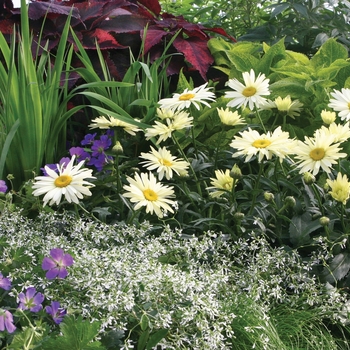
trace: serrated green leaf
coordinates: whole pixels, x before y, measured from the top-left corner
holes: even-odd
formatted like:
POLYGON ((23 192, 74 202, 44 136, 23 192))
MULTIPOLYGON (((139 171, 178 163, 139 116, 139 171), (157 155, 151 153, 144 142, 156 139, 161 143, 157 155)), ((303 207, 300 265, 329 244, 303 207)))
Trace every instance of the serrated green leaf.
POLYGON ((232 52, 232 51, 227 53, 228 58, 230 61, 236 68, 238 70, 241 72, 245 72, 250 71, 253 67, 253 69, 257 67, 259 64, 259 59, 250 54, 244 53, 240 53, 232 52))
POLYGON ((300 96, 304 96, 311 95, 311 93, 307 93, 305 89, 305 80, 304 82, 294 78, 287 78, 276 82, 270 85, 270 88, 273 93, 277 95, 284 96, 290 95, 292 99, 293 98, 299 98, 300 96))
POLYGON ((334 257, 328 267, 324 271, 323 276, 328 282, 332 283, 340 280, 344 278, 348 273, 350 269, 350 253, 348 252, 342 252, 334 257))

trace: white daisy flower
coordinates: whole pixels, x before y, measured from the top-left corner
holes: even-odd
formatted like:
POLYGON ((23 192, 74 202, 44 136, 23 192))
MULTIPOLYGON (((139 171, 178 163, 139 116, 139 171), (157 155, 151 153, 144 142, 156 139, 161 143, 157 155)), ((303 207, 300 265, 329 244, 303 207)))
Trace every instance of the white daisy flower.
POLYGON ((222 108, 217 108, 218 114, 220 119, 223 124, 230 126, 234 126, 239 125, 246 124, 244 120, 245 119, 242 119, 240 114, 236 111, 233 112, 231 111, 227 108, 225 110, 222 108))
POLYGON ((236 136, 231 143, 230 146, 239 151, 232 155, 233 157, 246 156, 245 162, 248 162, 256 154, 260 163, 263 158, 271 159, 275 154, 281 161, 287 156, 293 152, 291 150, 295 141, 289 138, 289 133, 282 131, 281 127, 278 127, 273 133, 269 132, 260 135, 259 132, 250 128, 247 130, 240 133, 241 136, 236 136))
POLYGON ((334 135, 327 135, 323 130, 317 129, 313 138, 305 137, 305 142, 298 141, 293 150, 296 159, 298 159, 297 166, 300 170, 299 173, 311 172, 313 175, 317 175, 321 168, 327 173, 331 172, 332 165, 336 164, 339 158, 343 158, 348 155, 345 153, 340 153, 341 149, 339 143, 334 143, 335 138, 334 135))
POLYGON ((181 110, 189 107, 193 104, 199 111, 201 103, 209 107, 211 105, 205 100, 211 101, 215 101, 215 93, 208 91, 212 88, 206 88, 207 83, 204 84, 192 90, 185 89, 183 93, 179 94, 180 93, 174 93, 172 98, 166 98, 162 99, 158 102, 161 109, 181 110))
POLYGON ((329 107, 338 112, 339 112, 339 118, 340 116, 342 121, 343 120, 349 121, 350 119, 350 89, 348 88, 342 88, 340 92, 339 90, 334 90, 334 92, 331 92, 331 97, 332 95, 333 99, 330 99, 330 103, 328 105, 329 107))
POLYGON ((258 109, 265 101, 266 103, 266 98, 262 97, 270 94, 269 87, 269 79, 266 79, 265 74, 260 73, 255 80, 255 73, 252 68, 250 72, 245 72, 241 75, 243 75, 244 85, 239 80, 235 79, 231 79, 225 84, 236 91, 230 91, 225 93, 226 98, 233 99, 226 105, 229 107, 236 107, 238 108, 242 106, 246 107, 248 103, 250 110, 253 110, 255 105, 258 109))
POLYGON ((74 166, 75 156, 74 154, 70 161, 67 165, 63 164, 61 166, 57 164, 58 173, 46 166, 45 169, 47 176, 39 176, 35 177, 36 182, 33 185, 33 195, 38 196, 45 194, 43 199, 44 203, 44 207, 49 201, 49 205, 53 205, 54 203, 59 204, 63 195, 69 203, 73 202, 77 204, 79 203, 79 199, 83 199, 83 195, 90 196, 91 194, 90 190, 86 186, 95 186, 89 182, 85 181, 86 178, 96 178, 92 176, 92 170, 88 169, 81 169, 85 161, 81 161, 78 165, 74 166))
POLYGON ((111 116, 108 116, 109 120, 104 116, 100 116, 92 120, 93 123, 89 125, 89 128, 92 129, 96 128, 103 129, 109 129, 115 127, 120 127, 124 129, 125 131, 131 135, 135 136, 137 132, 141 130, 137 127, 136 126, 126 122, 120 120, 111 116))
POLYGON ((123 187, 127 192, 123 194, 124 197, 129 198, 132 203, 136 203, 134 209, 137 210, 142 207, 146 207, 146 212, 151 214, 155 213, 158 217, 162 218, 167 211, 172 213, 174 212, 170 205, 176 205, 175 201, 168 199, 174 196, 174 191, 172 186, 167 186, 160 184, 152 173, 142 173, 140 174, 136 173, 134 178, 126 177, 130 185, 124 185, 123 187))
POLYGON ((224 193, 231 192, 235 183, 233 178, 230 175, 230 170, 228 169, 227 168, 225 172, 221 170, 216 170, 215 173, 216 178, 210 178, 212 186, 206 188, 207 190, 211 190, 214 189, 215 191, 210 192, 210 196, 214 198, 222 196, 224 193))
POLYGON ((173 177, 173 171, 179 175, 185 172, 189 166, 189 163, 181 159, 177 159, 176 157, 171 155, 170 151, 168 151, 165 147, 156 150, 151 146, 151 153, 141 153, 140 158, 147 159, 140 164, 144 164, 147 169, 151 171, 157 169, 158 176, 159 180, 163 180, 164 175, 168 181, 173 177))

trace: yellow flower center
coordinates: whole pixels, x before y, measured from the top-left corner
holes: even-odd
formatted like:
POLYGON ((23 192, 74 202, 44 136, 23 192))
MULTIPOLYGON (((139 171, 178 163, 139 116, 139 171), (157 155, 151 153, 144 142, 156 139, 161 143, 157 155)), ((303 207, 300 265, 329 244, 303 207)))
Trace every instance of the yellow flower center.
POLYGON ((150 189, 147 189, 143 191, 144 196, 146 200, 151 201, 156 201, 158 198, 158 196, 155 191, 154 191, 150 189))
POLYGON ((264 148, 268 147, 271 143, 271 141, 267 139, 258 139, 260 140, 255 140, 252 145, 257 148, 264 148))
POLYGON ((348 107, 350 110, 350 102, 348 102, 348 107))
POLYGON ((256 91, 257 91, 255 87, 247 87, 243 90, 242 94, 246 97, 249 97, 255 95, 256 91))
POLYGON ((54 184, 55 186, 61 188, 66 187, 72 182, 73 178, 71 176, 67 175, 61 175, 55 179, 54 184))
POLYGON ((316 148, 312 150, 309 154, 311 158, 315 161, 317 161, 323 159, 325 155, 325 152, 323 148, 316 148))
POLYGON ((191 93, 185 93, 181 95, 180 94, 179 100, 182 101, 190 100, 195 97, 195 94, 191 93))
POLYGON ((172 166, 172 162, 165 159, 161 159, 160 161, 162 165, 163 163, 164 166, 168 166, 168 167, 172 166))

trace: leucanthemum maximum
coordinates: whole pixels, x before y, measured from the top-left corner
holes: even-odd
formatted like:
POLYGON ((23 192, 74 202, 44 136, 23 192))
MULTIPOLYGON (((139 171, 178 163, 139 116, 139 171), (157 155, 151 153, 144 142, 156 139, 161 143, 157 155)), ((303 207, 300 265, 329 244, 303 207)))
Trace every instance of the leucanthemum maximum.
POLYGON ((245 72, 242 74, 244 82, 244 85, 237 79, 231 79, 225 84, 235 91, 227 91, 225 94, 225 98, 233 99, 226 105, 229 107, 234 107, 238 108, 242 106, 246 107, 248 103, 248 105, 250 110, 253 110, 255 105, 258 108, 264 103, 266 102, 266 98, 262 97, 265 96, 270 95, 269 86, 269 79, 266 79, 265 74, 258 73, 260 74, 255 78, 255 73, 253 69, 249 72, 245 72))
POLYGON ((338 173, 337 178, 334 180, 327 179, 327 183, 331 189, 329 192, 333 199, 344 204, 345 205, 350 195, 350 183, 346 174, 343 175, 343 177, 341 173, 338 173))
POLYGON ((224 125, 233 126, 245 124, 247 123, 242 119, 240 114, 236 111, 230 111, 227 107, 225 110, 222 108, 217 108, 218 114, 221 121, 224 125))
POLYGON ((230 170, 226 168, 225 172, 221 170, 216 170, 215 173, 216 178, 210 178, 212 186, 205 188, 208 190, 214 190, 209 193, 211 197, 216 198, 222 196, 224 193, 231 192, 236 182, 230 175, 230 170))
POLYGON ((275 99, 274 101, 270 100, 268 100, 260 106, 263 109, 272 109, 274 108, 288 116, 294 119, 295 119, 295 116, 299 116, 300 115, 301 107, 304 105, 298 100, 294 100, 293 102, 291 98, 289 95, 284 98, 280 97, 280 96, 275 99))
POLYGON ((127 192, 123 194, 124 197, 129 198, 132 203, 136 203, 134 209, 137 210, 143 207, 146 207, 146 213, 155 214, 160 218, 162 218, 166 212, 175 213, 171 207, 172 206, 176 206, 176 202, 170 199, 170 198, 174 197, 174 191, 172 186, 163 185, 157 181, 156 177, 151 173, 142 173, 140 174, 136 173, 134 178, 128 177, 127 178, 129 185, 124 185, 123 187, 127 192))
MULTIPOLYGON (((159 136, 157 143, 158 144, 166 139, 171 137, 173 131, 178 130, 189 128, 192 126, 193 117, 190 117, 188 112, 180 111, 178 112, 170 113, 168 118, 162 119, 162 122, 156 120, 154 125, 150 128, 146 128, 145 136, 148 141, 150 138, 159 136)), ((161 110, 165 113, 167 111, 161 110)))
POLYGON ((173 171, 179 175, 185 172, 189 166, 189 163, 172 155, 165 147, 155 150, 151 145, 151 152, 147 153, 141 153, 140 158, 147 160, 141 162, 147 169, 151 171, 156 169, 158 174, 158 179, 162 180, 164 176, 169 181, 173 176, 173 171))
POLYGON ((296 145, 293 150, 293 152, 297 161, 297 167, 300 168, 299 174, 310 172, 314 175, 317 175, 321 168, 323 170, 327 173, 330 173, 333 165, 337 163, 339 159, 347 156, 347 154, 341 152, 340 144, 334 142, 336 136, 326 134, 322 129, 318 129, 312 138, 306 136, 304 142, 298 140, 296 145))
POLYGON ((209 90, 212 88, 207 88, 207 83, 204 84, 191 90, 186 88, 183 93, 174 93, 172 98, 166 98, 162 99, 158 102, 161 109, 182 110, 189 107, 193 104, 199 111, 201 103, 209 107, 211 105, 206 101, 211 101, 211 102, 215 101, 215 94, 209 90))
POLYGON ((334 137, 334 142, 343 142, 347 141, 350 137, 350 121, 343 125, 334 123, 331 123, 328 127, 322 126, 321 129, 326 135, 333 135, 334 137))
POLYGON ((59 204, 63 195, 70 204, 72 202, 78 204, 79 200, 83 198, 83 195, 90 196, 92 194, 88 188, 94 186, 93 184, 85 180, 88 178, 93 179, 92 170, 83 168, 84 161, 78 162, 80 163, 74 166, 75 156, 73 156, 68 164, 57 165, 58 174, 47 166, 45 166, 45 170, 48 176, 37 176, 33 185, 33 195, 38 196, 45 194, 43 199, 44 203, 44 207, 49 201, 49 205, 59 204))
POLYGON ((279 127, 272 132, 268 132, 260 135, 259 132, 250 128, 240 133, 241 136, 235 136, 233 140, 230 144, 231 148, 239 150, 232 155, 234 157, 245 156, 245 162, 248 162, 255 154, 258 158, 258 161, 261 162, 263 158, 270 159, 274 156, 278 157, 281 162, 286 157, 292 153, 291 150, 295 140, 289 139, 289 133, 282 131, 281 127, 279 127))
POLYGON ((330 101, 328 105, 331 108, 335 111, 339 112, 339 117, 343 120, 349 121, 350 119, 350 89, 348 88, 342 88, 341 91, 337 90, 333 90, 335 91, 330 93, 333 98, 330 101))
POLYGON ((119 127, 123 128, 126 132, 133 136, 135 136, 137 132, 141 130, 136 126, 132 124, 125 122, 111 116, 108 116, 108 120, 105 116, 100 116, 92 120, 92 124, 89 125, 89 128, 92 129, 96 128, 103 129, 109 129, 115 127, 119 127))

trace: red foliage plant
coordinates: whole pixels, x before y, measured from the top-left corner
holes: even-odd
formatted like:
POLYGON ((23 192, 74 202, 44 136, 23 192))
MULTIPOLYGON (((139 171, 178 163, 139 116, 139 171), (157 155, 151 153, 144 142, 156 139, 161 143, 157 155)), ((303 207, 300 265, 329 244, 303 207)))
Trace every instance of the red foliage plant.
MULTIPOLYGON (((186 72, 196 72, 205 82, 207 78, 207 73, 214 60, 207 46, 210 37, 209 33, 214 33, 224 36, 229 40, 236 41, 221 28, 206 28, 202 25, 189 23, 182 17, 176 17, 170 14, 161 12, 161 7, 158 0, 93 0, 89 1, 75 0, 62 1, 54 0, 35 0, 30 3, 28 11, 31 29, 35 38, 41 33, 41 46, 49 40, 49 50, 53 52, 58 44, 62 30, 71 11, 71 27, 89 54, 92 61, 96 58, 96 40, 100 48, 113 78, 121 81, 130 63, 130 50, 138 58, 142 44, 142 39, 145 35, 145 40, 142 55, 149 55, 151 62, 161 55, 167 43, 176 35, 167 54, 178 53, 172 57, 168 69, 168 75, 178 74, 182 68, 186 72)), ((20 22, 20 9, 14 9, 11 0, 0 0, 0 30, 9 40, 15 24, 19 26, 20 22)), ((70 37, 68 41, 74 44, 74 40, 70 37)))

